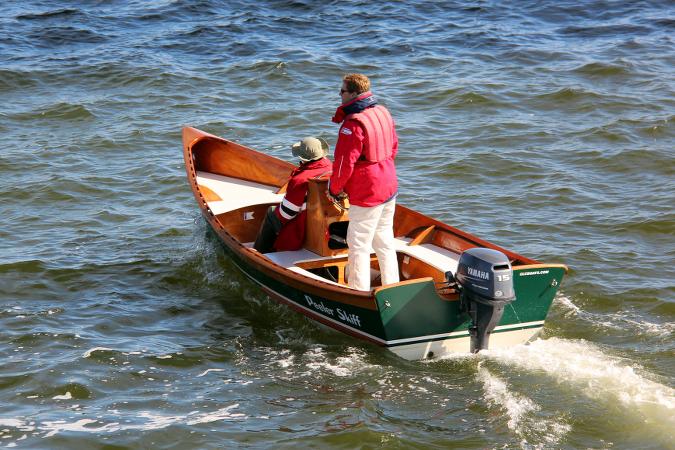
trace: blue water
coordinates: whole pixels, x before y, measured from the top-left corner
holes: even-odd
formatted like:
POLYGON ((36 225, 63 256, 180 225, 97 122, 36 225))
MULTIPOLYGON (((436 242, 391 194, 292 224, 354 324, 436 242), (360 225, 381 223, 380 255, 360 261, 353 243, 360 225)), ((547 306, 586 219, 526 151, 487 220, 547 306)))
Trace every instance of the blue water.
POLYGON ((675 5, 668 1, 605 2, 457 2, 167 1, 79 1, 61 2, 0 2, 0 132, 4 142, 0 162, 0 446, 22 448, 290 448, 674 448, 675 188, 675 5), (180 127, 190 125, 292 161, 288 145, 307 135, 322 136, 334 145, 337 129, 329 120, 338 104, 341 75, 359 71, 370 75, 375 93, 394 115, 400 139, 398 162, 401 203, 527 256, 571 266, 539 341, 511 350, 425 363, 403 361, 386 351, 327 330, 273 302, 237 272, 202 219, 185 178, 181 152, 180 127))

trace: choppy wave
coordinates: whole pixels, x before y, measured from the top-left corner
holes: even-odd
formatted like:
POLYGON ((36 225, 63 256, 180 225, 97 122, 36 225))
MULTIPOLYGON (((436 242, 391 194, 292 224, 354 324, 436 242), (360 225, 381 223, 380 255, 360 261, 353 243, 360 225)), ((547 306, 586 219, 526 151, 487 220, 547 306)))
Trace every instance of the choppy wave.
POLYGON ((609 37, 617 35, 615 34, 638 35, 646 34, 652 31, 652 29, 646 26, 623 24, 613 24, 611 25, 598 25, 586 27, 580 26, 569 26, 558 30, 560 33, 582 38, 588 38, 609 37))
POLYGON ((59 9, 37 13, 21 14, 15 17, 20 20, 33 20, 38 19, 59 18, 66 17, 71 18, 80 15, 81 11, 79 9, 69 8, 62 8, 64 9, 59 9))
POLYGON ((108 38, 104 35, 88 29, 71 26, 53 26, 43 28, 38 31, 34 31, 29 37, 35 41, 37 45, 52 46, 56 46, 72 44, 80 44, 84 43, 97 44, 105 42, 108 38))
POLYGON ((31 74, 19 71, 3 69, 0 69, 0 92, 5 91, 11 91, 17 89, 26 89, 35 87, 37 83, 32 79, 31 74))
MULTIPOLYGON (((158 430, 177 425, 192 425, 205 424, 218 421, 233 421, 246 420, 246 414, 232 411, 238 408, 240 404, 233 404, 222 408, 208 412, 194 411, 184 414, 159 414, 148 411, 135 412, 132 417, 128 413, 111 414, 104 419, 99 417, 93 418, 82 418, 70 421, 64 420, 47 420, 40 422, 22 418, 4 420, 0 418, 0 425, 16 429, 20 432, 30 432, 33 437, 48 438, 63 433, 73 432, 98 434, 115 433, 120 431, 137 430, 141 431, 158 430), (129 424, 133 417, 133 422, 141 422, 129 424)), ((25 434, 15 441, 24 440, 28 436, 25 434)))
POLYGON ((574 72, 585 75, 600 77, 626 76, 631 74, 633 66, 630 62, 622 62, 619 64, 609 64, 598 62, 587 63, 574 69, 574 72))
POLYGON ((52 119, 57 120, 88 120, 96 117, 87 107, 81 104, 75 104, 64 102, 55 104, 47 105, 33 111, 14 114, 9 118, 19 121, 42 120, 48 120, 52 119))
POLYGON ((0 272, 27 273, 38 273, 44 271, 46 267, 43 261, 37 260, 26 260, 5 264, 0 264, 0 272))
POLYGON ((554 92, 538 95, 537 99, 548 103, 553 107, 559 107, 563 104, 577 103, 577 104, 582 102, 586 103, 600 101, 604 100, 604 96, 598 93, 586 89, 569 87, 565 87, 554 92))

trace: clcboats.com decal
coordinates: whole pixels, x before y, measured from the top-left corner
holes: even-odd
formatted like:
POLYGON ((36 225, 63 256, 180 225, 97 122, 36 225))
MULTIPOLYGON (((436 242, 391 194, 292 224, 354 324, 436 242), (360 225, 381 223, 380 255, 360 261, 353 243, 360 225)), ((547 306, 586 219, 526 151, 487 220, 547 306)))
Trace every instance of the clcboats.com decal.
POLYGON ((542 275, 550 273, 549 272, 549 270, 538 270, 540 271, 526 272, 520 272, 520 276, 538 275, 542 275))

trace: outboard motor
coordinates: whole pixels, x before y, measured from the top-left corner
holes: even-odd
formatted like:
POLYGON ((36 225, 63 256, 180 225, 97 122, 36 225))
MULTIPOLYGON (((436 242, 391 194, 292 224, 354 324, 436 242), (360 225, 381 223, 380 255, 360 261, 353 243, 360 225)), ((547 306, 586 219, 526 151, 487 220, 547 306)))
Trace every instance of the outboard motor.
POLYGON ((515 301, 515 292, 513 287, 512 268, 508 257, 500 251, 486 248, 471 248, 462 253, 459 262, 456 277, 450 272, 446 272, 446 278, 449 284, 458 284, 461 309, 469 314, 472 322, 469 329, 471 340, 471 352, 475 353, 483 349, 487 349, 490 335, 502 317, 505 305, 515 301))

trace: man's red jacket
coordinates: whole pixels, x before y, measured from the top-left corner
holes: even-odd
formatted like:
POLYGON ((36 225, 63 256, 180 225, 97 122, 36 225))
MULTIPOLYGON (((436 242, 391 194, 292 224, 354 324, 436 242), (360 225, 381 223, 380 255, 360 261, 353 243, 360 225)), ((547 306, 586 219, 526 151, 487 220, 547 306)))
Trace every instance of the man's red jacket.
MULTIPOLYGON (((330 181, 330 188, 331 194, 336 195, 343 191, 349 195, 350 204, 363 207, 370 207, 379 205, 392 198, 398 190, 398 186, 394 161, 398 148, 398 140, 393 119, 388 123, 380 123, 378 133, 392 133, 392 138, 387 140, 392 144, 390 156, 382 161, 372 162, 367 160, 364 155, 364 149, 376 139, 368 137, 363 125, 350 114, 346 116, 339 131, 334 154, 333 171, 330 181)), ((340 108, 344 108, 367 97, 373 95, 369 92, 358 97, 340 108)), ((368 113, 368 109, 364 109, 362 113, 368 113)))

